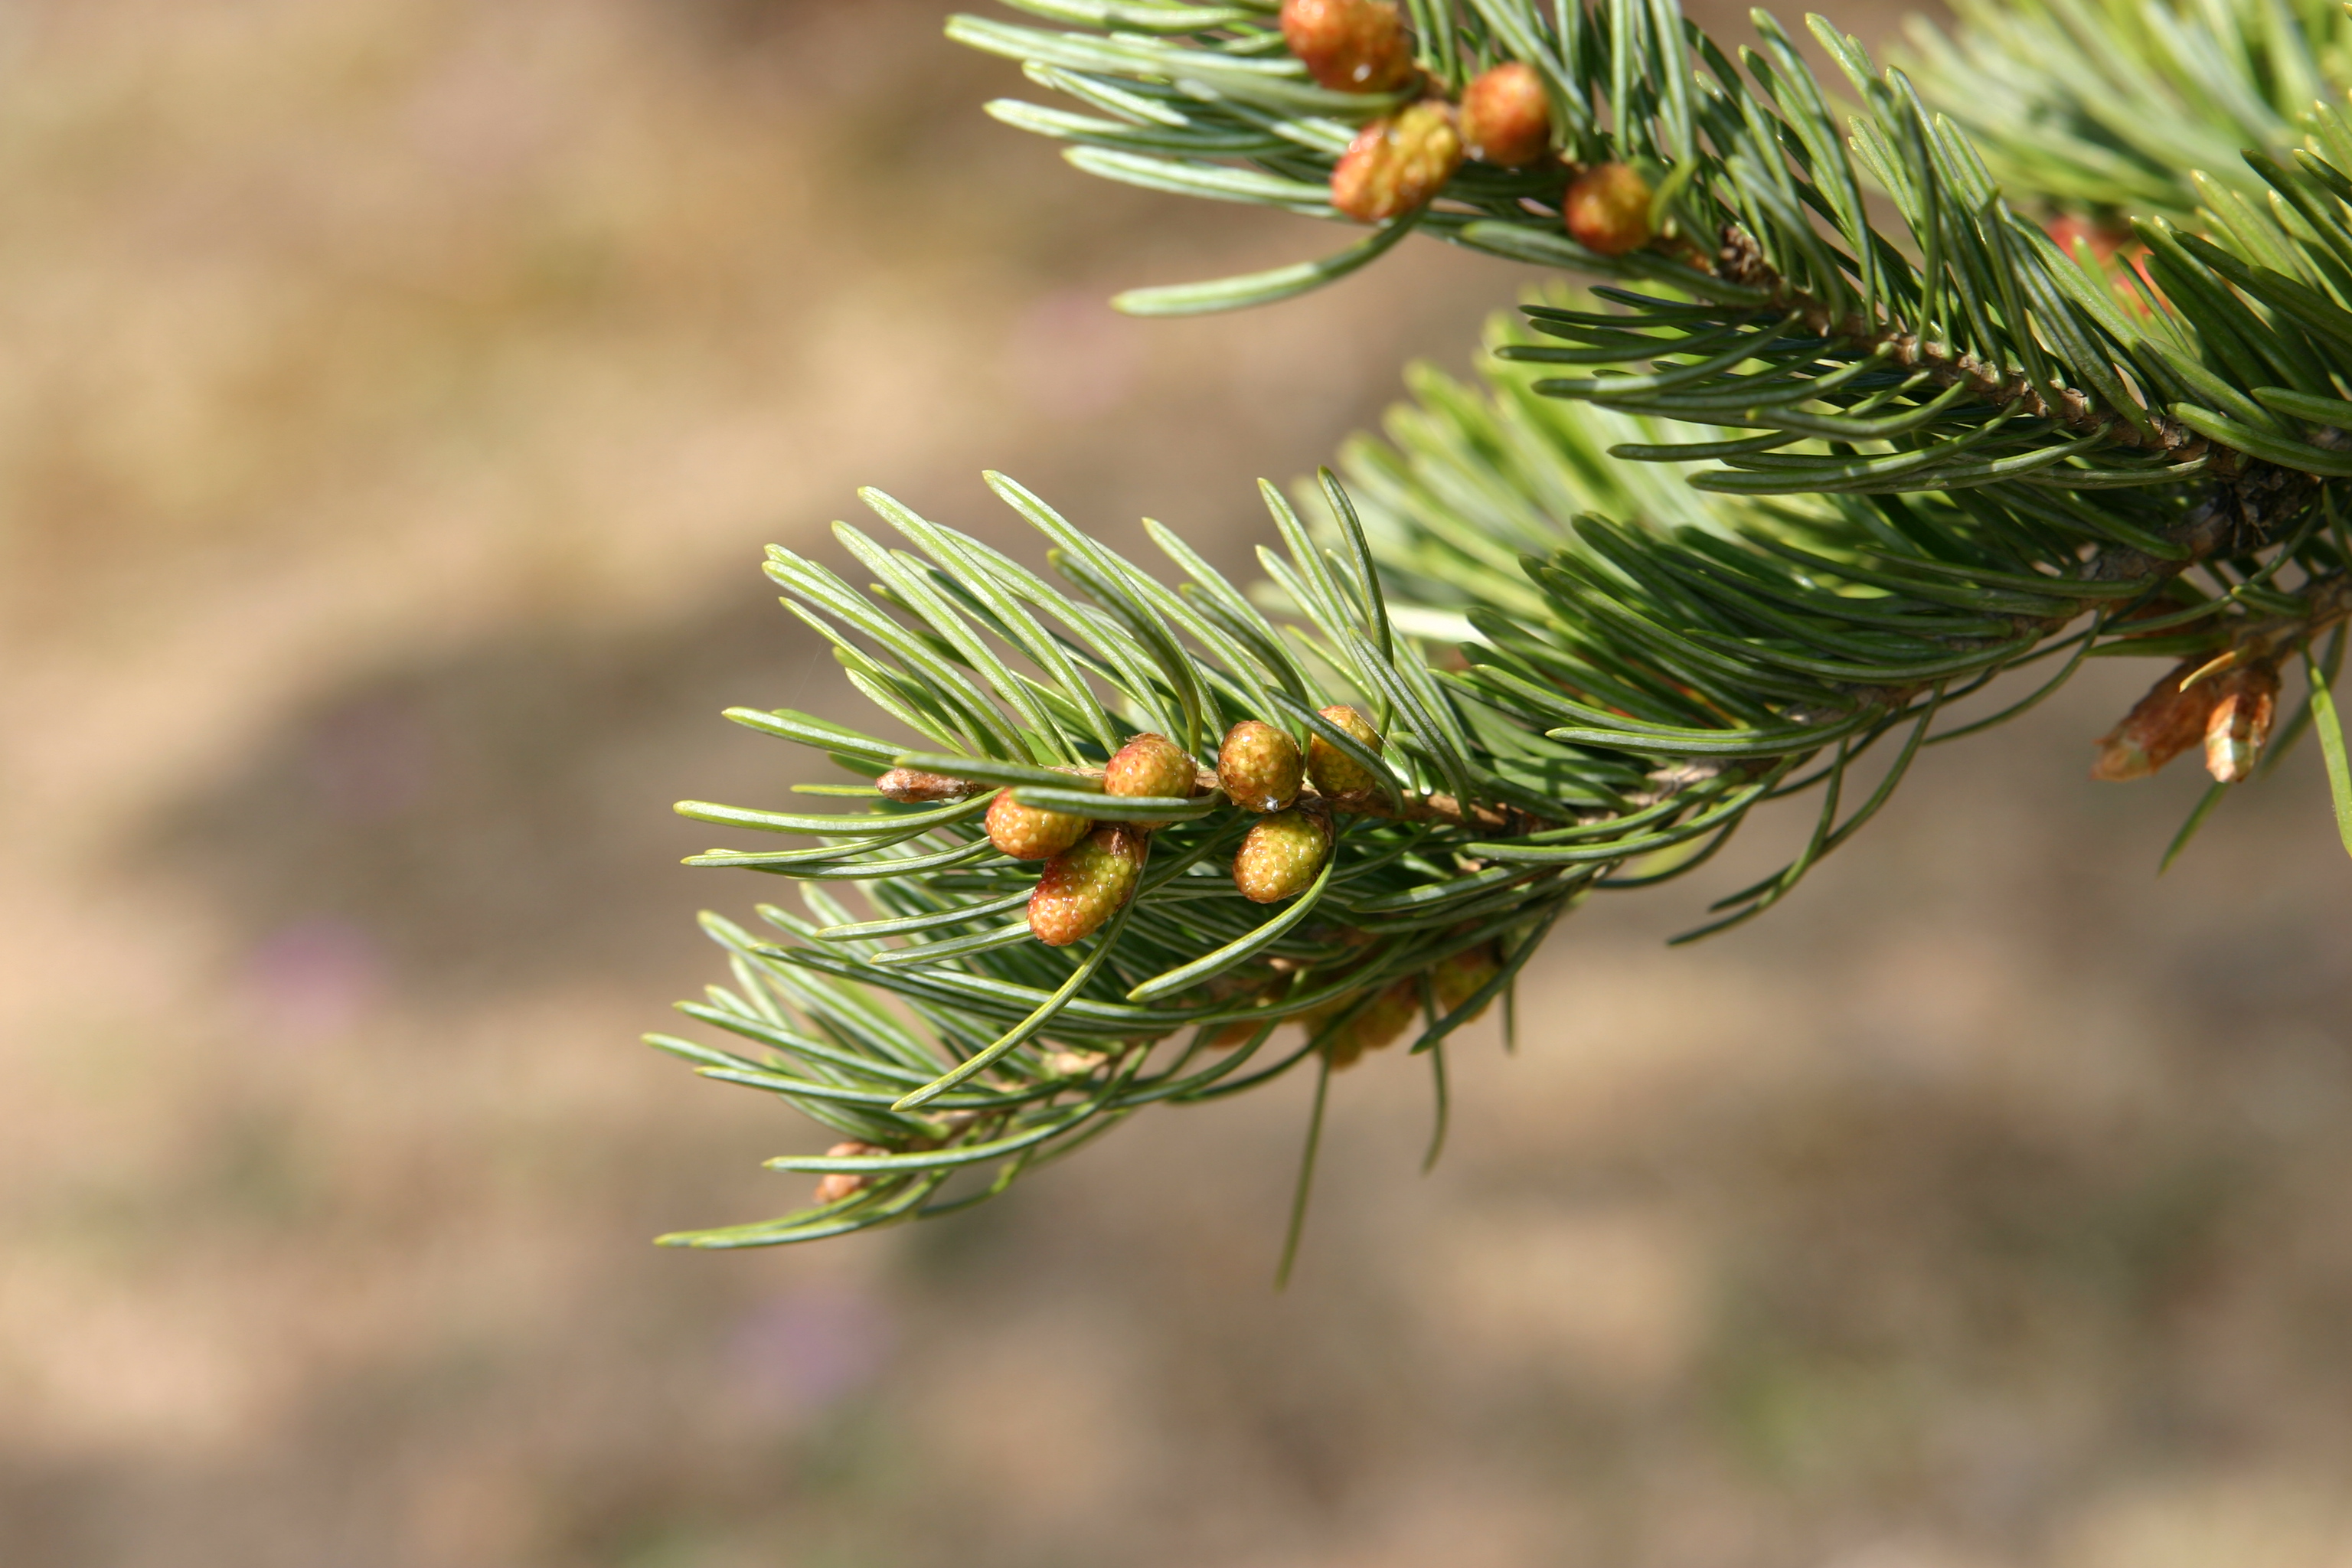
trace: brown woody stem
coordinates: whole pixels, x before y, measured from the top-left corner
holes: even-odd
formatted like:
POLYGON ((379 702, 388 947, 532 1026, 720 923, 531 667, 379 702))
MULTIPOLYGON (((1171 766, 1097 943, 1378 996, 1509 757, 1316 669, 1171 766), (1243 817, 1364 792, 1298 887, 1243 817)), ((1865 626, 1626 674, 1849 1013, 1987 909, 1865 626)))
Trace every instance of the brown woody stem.
POLYGON ((2054 397, 2021 373, 1987 363, 1973 354, 1858 314, 1836 315, 1827 304, 1792 284, 1767 262, 1753 239, 1734 225, 1725 228, 1715 270, 1727 280, 1768 292, 1772 309, 1795 312, 1816 336, 1839 339, 1865 353, 1885 353, 1895 365, 1926 371, 1939 386, 1963 384, 1996 405, 2018 404, 2029 416, 2050 419, 2081 434, 2103 433, 2117 445, 2178 454, 2184 461, 2211 451, 2217 458, 2245 459, 2230 448, 2216 448, 2203 437, 2155 407, 2137 409, 2129 415, 2102 406, 2093 396, 2075 388, 2058 387, 2054 397))
MULTIPOLYGON (((1369 816, 1401 821, 1439 822, 1487 833, 1520 835, 1549 825, 1540 819, 1510 808, 1474 805, 1466 808, 1451 795, 1438 793, 1406 799, 1401 809, 1376 792, 1330 797, 1305 788, 1297 798, 1297 805, 1335 814, 1369 816)), ((877 784, 885 797, 903 803, 963 799, 996 787, 982 782, 896 768, 877 778, 877 784)), ((1196 771, 1195 795, 1205 795, 1218 788, 1217 775, 1209 769, 1196 771)), ((1067 769, 1071 779, 1100 781, 1106 775, 1104 767, 1067 769)), ((1118 798, 1105 795, 1106 804, 1118 798)))

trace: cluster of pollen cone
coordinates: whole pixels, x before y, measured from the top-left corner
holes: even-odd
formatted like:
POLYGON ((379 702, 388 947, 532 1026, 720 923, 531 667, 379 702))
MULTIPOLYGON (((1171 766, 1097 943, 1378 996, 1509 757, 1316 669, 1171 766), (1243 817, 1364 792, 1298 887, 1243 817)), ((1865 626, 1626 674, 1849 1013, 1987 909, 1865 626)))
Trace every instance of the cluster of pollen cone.
MULTIPOLYGON (((1219 747, 1214 773, 1207 773, 1172 740, 1157 732, 1136 735, 1108 759, 1097 780, 1106 803, 1097 816, 1025 805, 1004 789, 992 801, 984 819, 991 844, 1011 859, 1045 862, 1027 908, 1032 934, 1047 945, 1066 946, 1094 933, 1133 895, 1148 857, 1154 825, 1117 819, 1120 799, 1186 799, 1218 789, 1234 807, 1257 815, 1234 859, 1236 889, 1254 902, 1276 904, 1311 887, 1332 847, 1331 803, 1363 796, 1377 786, 1370 771, 1318 736, 1303 752, 1288 733, 1270 724, 1249 719, 1231 727, 1219 747), (1302 789, 1311 782, 1316 795, 1302 801, 1302 789)), ((938 799, 971 792, 973 785, 900 768, 877 781, 886 797, 906 801, 938 799)), ((1320 714, 1376 753, 1382 742, 1372 724, 1353 707, 1331 707, 1320 714)), ((1077 782, 1097 777, 1088 770, 1070 770, 1077 782)))
POLYGON ((1651 210, 1653 192, 1640 172, 1624 163, 1562 164, 1552 147, 1552 107, 1540 76, 1525 62, 1504 63, 1475 77, 1452 102, 1418 66, 1404 19, 1390 0, 1284 0, 1280 23, 1287 47, 1320 86, 1339 91, 1391 95, 1419 88, 1422 97, 1365 127, 1349 146, 1330 176, 1331 205, 1358 222, 1379 223, 1400 217, 1433 199, 1465 159, 1515 170, 1559 169, 1565 186, 1559 203, 1564 226, 1577 242, 1601 255, 1619 256, 1647 246, 1656 236, 1651 210))
MULTIPOLYGON (((1047 946, 1068 946, 1095 933, 1134 896, 1149 857, 1154 824, 1118 820, 1118 801, 1187 799, 1217 791, 1233 808, 1255 816, 1233 858, 1232 875, 1236 890, 1254 902, 1272 905, 1296 898, 1314 885, 1334 848, 1334 812, 1367 806, 1379 785, 1369 768, 1318 735, 1311 735, 1304 751, 1282 728, 1246 719, 1226 731, 1209 770, 1164 734, 1134 735, 1099 771, 1069 769, 1075 782, 1098 782, 1104 805, 1096 816, 1029 806, 1003 788, 991 802, 983 822, 992 847, 1013 859, 1045 862, 1026 906, 1030 931, 1047 946)), ((1317 1030, 1346 1007, 1353 1016, 1327 1037, 1323 1051, 1336 1068, 1397 1039, 1423 1010, 1422 975, 1395 982, 1370 999, 1357 993, 1299 1018, 1317 1030)), ((1462 1005, 1498 972, 1499 957, 1489 943, 1444 960, 1428 971, 1429 997, 1442 1015, 1462 1005)), ((968 795, 983 787, 967 781, 903 768, 884 774, 876 782, 887 798, 913 803, 968 795)), ((1351 706, 1332 706, 1319 715, 1375 755, 1383 740, 1370 720, 1351 706)), ((1245 1042, 1260 1026, 1242 1019, 1227 1026, 1216 1046, 1245 1042)))

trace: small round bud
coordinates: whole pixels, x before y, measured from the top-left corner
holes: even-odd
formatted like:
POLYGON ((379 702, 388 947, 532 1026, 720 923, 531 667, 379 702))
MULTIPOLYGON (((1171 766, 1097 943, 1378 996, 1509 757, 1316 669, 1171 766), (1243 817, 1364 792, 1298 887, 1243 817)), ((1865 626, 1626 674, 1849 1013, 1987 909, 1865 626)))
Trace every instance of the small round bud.
POLYGON ((2158 680, 2115 729, 2098 740, 2099 752, 2090 776, 2099 782, 2127 782, 2147 777, 2202 740, 2221 692, 2218 682, 2208 679, 2182 690, 2179 684, 2207 661, 2191 658, 2158 680))
POLYGON ((2218 782, 2231 784, 2249 778, 2270 737, 2280 679, 2274 667, 2264 662, 2236 668, 2208 681, 2217 689, 2217 697, 2203 733, 2207 771, 2218 782))
MULTIPOLYGON (((1321 1048, 1334 1071, 1351 1065, 1368 1051, 1378 1050, 1394 1043, 1419 1014, 1421 1003, 1418 981, 1411 977, 1391 984, 1365 1008, 1322 1043, 1321 1048)), ((1320 1027, 1320 1022, 1355 1003, 1352 996, 1308 1016, 1309 1030, 1320 1027)))
POLYGON ((1188 798, 1195 793, 1198 769, 1192 758, 1163 734, 1147 733, 1137 735, 1108 760, 1102 783, 1107 795, 1188 798))
POLYGON ((1624 163, 1606 163, 1589 168, 1569 185, 1563 207, 1566 225, 1572 238, 1587 248, 1604 256, 1621 256, 1640 248, 1653 237, 1649 211, 1653 192, 1639 172, 1624 163))
POLYGON ((1385 92, 1402 89, 1412 79, 1416 69, 1412 46, 1397 6, 1383 0, 1283 0, 1279 24, 1287 47, 1320 86, 1339 91, 1385 92))
POLYGON ((1330 179, 1331 204, 1346 216, 1364 223, 1383 222, 1416 209, 1435 196, 1462 161, 1462 143, 1449 105, 1432 100, 1410 106, 1391 118, 1368 125, 1357 135, 1335 168, 1330 179))
POLYGON ((1102 1066, 1109 1058, 1102 1052, 1066 1047, 1046 1052, 1042 1064, 1050 1075, 1057 1078, 1073 1079, 1089 1076, 1102 1066))
POLYGON ((1247 899, 1259 903, 1279 902, 1298 896, 1312 885, 1331 847, 1331 830, 1328 820, 1317 812, 1292 809, 1262 817, 1250 827, 1232 864, 1235 886, 1247 899))
POLYGON ((1231 727, 1220 746, 1217 771, 1220 784, 1235 805, 1255 812, 1270 813, 1286 809, 1296 798, 1303 783, 1304 763, 1298 747, 1287 733, 1261 721, 1245 720, 1231 727))
MULTIPOLYGON (((1205 989, 1213 1001, 1226 1002, 1247 999, 1254 1008, 1265 1009, 1278 1000, 1289 979, 1286 973, 1269 964, 1254 964, 1213 979, 1205 989)), ((1244 1045, 1267 1023, 1264 1017, 1243 1016, 1216 1027, 1206 1041, 1207 1048, 1223 1050, 1244 1045)))
POLYGON ((1018 803, 1010 788, 1002 790, 991 803, 984 819, 988 837, 996 848, 1012 858, 1023 860, 1046 860, 1070 847, 1087 834, 1093 826, 1090 819, 1075 814, 1030 807, 1018 803))
POLYGON ((876 778, 875 784, 882 797, 899 803, 930 803, 959 800, 979 793, 987 786, 974 781, 906 768, 892 768, 876 778))
POLYGON ((1522 62, 1508 62, 1474 78, 1464 93, 1459 118, 1461 136, 1470 158, 1507 168, 1536 163, 1550 151, 1551 107, 1541 80, 1534 68, 1522 62))
MULTIPOLYGON (((1309 733, 1306 763, 1307 775, 1318 792, 1329 796, 1343 797, 1366 794, 1378 786, 1373 773, 1318 735, 1309 733)), ((1376 755, 1382 750, 1382 738, 1369 719, 1352 706, 1338 705, 1320 710, 1320 715, 1376 755)))
MULTIPOLYGON (((1501 971, 1500 957, 1491 942, 1451 955, 1431 969, 1432 988, 1438 1015, 1443 1017, 1465 1002, 1501 971)), ((1483 1005, 1471 1018, 1483 1016, 1486 1008, 1483 1005)))
POLYGON ((1246 1044, 1265 1025, 1264 1020, 1244 1017, 1234 1020, 1220 1027, 1208 1040, 1206 1048, 1216 1050, 1229 1050, 1246 1044))
POLYGON ((1032 934, 1047 945, 1066 946, 1097 931, 1135 892, 1148 851, 1149 837, 1125 826, 1101 826, 1047 862, 1028 901, 1027 917, 1032 934))
MULTIPOLYGON (((830 1205, 849 1197, 870 1184, 872 1173, 839 1171, 824 1173, 815 1185, 813 1201, 817 1205, 830 1205)), ((888 1149, 863 1142, 848 1141, 826 1148, 825 1158, 838 1158, 875 1156, 892 1152, 888 1149)))

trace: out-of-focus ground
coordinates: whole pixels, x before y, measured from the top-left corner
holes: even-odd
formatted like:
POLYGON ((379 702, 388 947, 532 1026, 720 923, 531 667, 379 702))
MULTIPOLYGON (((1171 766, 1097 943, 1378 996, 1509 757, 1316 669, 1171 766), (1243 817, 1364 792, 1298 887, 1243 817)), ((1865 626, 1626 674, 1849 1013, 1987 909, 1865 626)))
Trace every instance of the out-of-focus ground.
MULTIPOLYGON (((654 1232, 782 1212, 803 1193, 756 1162, 823 1139, 750 1093, 702 1083, 634 1042, 717 970, 690 918, 773 889, 675 866, 709 835, 668 816, 672 798, 771 799, 796 762, 715 716, 728 702, 845 708, 833 667, 756 574, 764 542, 817 549, 861 482, 1011 542, 975 471, 1001 465, 1118 541, 1150 510, 1244 571, 1257 474, 1297 475, 1379 411, 1411 353, 1462 365, 1478 318, 1521 283, 1508 268, 1421 244, 1339 290, 1242 319, 1150 325, 1101 308, 1115 287, 1265 266, 1334 245, 1328 230, 1090 183, 977 110, 1013 73, 940 42, 933 4, 761 0, 29 0, 0 15, 0 1562, 29 1568, 886 1568, 898 1564, 1724 1568, 2309 1568, 2352 1562, 2351 887, 2310 755, 2227 808, 2162 881, 2153 863, 2201 779, 2091 786, 2086 747, 2151 672, 2104 666, 2010 732, 1930 754, 1883 818, 1770 919, 1695 951, 1661 945, 1700 914, 1699 881, 1580 914, 1527 985, 1517 1058, 1484 1030, 1457 1047, 1452 1151, 1425 1180, 1423 1068, 1388 1056, 1339 1079, 1311 1231, 1289 1293, 1267 1289, 1307 1085, 1139 1121, 964 1219, 780 1254, 660 1253, 654 1232)), ((1727 891, 1801 827, 1789 819, 1708 883, 1727 891)))

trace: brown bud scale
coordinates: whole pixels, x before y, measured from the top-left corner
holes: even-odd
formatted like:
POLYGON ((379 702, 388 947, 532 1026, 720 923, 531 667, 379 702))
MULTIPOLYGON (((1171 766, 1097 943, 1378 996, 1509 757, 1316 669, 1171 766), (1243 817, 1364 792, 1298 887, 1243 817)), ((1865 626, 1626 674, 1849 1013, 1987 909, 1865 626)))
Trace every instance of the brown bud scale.
POLYGON ((2114 729, 2096 742, 2100 749, 2089 776, 2099 782, 2127 782, 2151 776, 2178 755, 2200 742, 2221 694, 2221 688, 2210 679, 2181 691, 2180 683, 2208 661, 2201 658, 2191 658, 2160 679, 2114 729))
POLYGON ((2239 783, 2250 776, 2268 742, 2281 679, 2273 665, 2255 662, 2226 672, 2207 682, 2218 689, 2203 736, 2207 772, 2219 783, 2239 783))
POLYGON ((892 768, 876 778, 875 784, 881 796, 898 803, 932 803, 960 800, 979 793, 987 786, 974 781, 908 768, 892 768))

